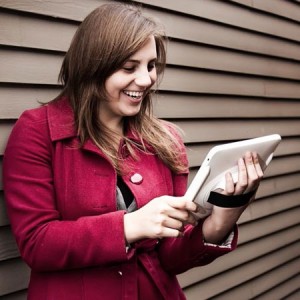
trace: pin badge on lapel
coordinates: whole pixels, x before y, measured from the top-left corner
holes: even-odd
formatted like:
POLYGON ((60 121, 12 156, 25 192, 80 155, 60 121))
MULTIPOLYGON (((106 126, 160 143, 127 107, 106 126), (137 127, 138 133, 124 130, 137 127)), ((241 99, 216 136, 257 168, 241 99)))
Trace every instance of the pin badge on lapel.
POLYGON ((141 184, 143 180, 143 178, 141 174, 137 173, 136 173, 132 175, 130 179, 131 182, 135 184, 141 184))

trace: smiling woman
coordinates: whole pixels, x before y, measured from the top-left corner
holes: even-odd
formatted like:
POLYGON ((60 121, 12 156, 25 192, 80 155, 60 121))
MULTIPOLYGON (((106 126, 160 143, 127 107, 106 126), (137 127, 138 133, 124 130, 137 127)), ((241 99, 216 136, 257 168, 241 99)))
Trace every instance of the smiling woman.
MULTIPOLYGON (((31 268, 31 276, 27 299, 71 300, 124 299, 137 300, 186 299, 175 276, 193 267, 207 264, 236 248, 237 242, 236 222, 246 206, 232 209, 214 208, 210 217, 197 221, 193 213, 197 211, 197 205, 184 198, 187 186, 188 166, 185 148, 181 137, 175 126, 154 116, 152 112, 151 96, 155 85, 165 69, 166 56, 164 44, 165 38, 161 25, 143 14, 140 8, 111 2, 98 8, 88 15, 79 27, 66 54, 61 68, 60 79, 63 85, 62 91, 54 100, 38 108, 24 112, 13 129, 5 151, 3 166, 3 179, 8 213, 22 258, 31 268)), ((239 164, 239 181, 235 187, 229 173, 224 194, 238 194, 250 187, 257 188, 261 178, 261 171, 255 155, 250 154, 239 164)))
POLYGON ((179 158, 178 154, 171 149, 174 142, 180 147, 179 143, 165 126, 152 115, 151 87, 163 73, 166 62, 165 42, 166 38, 162 25, 143 15, 140 8, 122 4, 108 4, 94 10, 80 25, 74 37, 63 62, 60 74, 60 79, 64 85, 63 91, 56 99, 67 97, 74 112, 76 125, 82 145, 89 138, 108 156, 119 174, 122 167, 118 154, 120 140, 122 138, 133 156, 133 147, 131 140, 126 138, 126 132, 130 129, 134 130, 139 139, 148 141, 156 150, 161 159, 175 171, 183 171, 186 167, 179 158), (138 100, 137 93, 143 92, 142 101, 138 100), (121 98, 121 94, 131 96, 121 98))

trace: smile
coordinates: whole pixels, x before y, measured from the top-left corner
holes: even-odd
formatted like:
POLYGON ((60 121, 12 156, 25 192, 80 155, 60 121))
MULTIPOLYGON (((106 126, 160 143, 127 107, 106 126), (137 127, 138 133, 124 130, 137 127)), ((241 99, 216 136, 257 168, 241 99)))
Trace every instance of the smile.
POLYGON ((129 91, 125 90, 122 92, 128 96, 135 99, 140 99, 143 95, 144 93, 140 91, 129 91))

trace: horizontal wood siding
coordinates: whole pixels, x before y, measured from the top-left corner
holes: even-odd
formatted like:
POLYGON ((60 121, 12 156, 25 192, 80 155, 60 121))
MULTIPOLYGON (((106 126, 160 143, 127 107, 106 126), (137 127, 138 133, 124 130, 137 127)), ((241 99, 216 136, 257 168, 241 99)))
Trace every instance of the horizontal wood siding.
MULTIPOLYGON (((167 70, 155 100, 155 113, 160 117, 178 124, 186 132, 184 137, 190 163, 191 180, 209 148, 217 144, 274 133, 280 133, 283 139, 259 189, 257 199, 245 212, 239 222, 240 234, 238 250, 206 266, 192 269, 178 277, 188 299, 300 299, 299 219, 300 207, 300 8, 300 1, 278 0, 233 0, 229 1, 199 0, 143 0, 134 2, 143 3, 145 12, 162 20, 169 36, 167 70)), ((60 90, 57 80, 59 69, 65 52, 78 25, 89 12, 106 1, 89 0, 85 1, 74 0, 66 2, 47 1, 0 0, 0 169, 7 139, 16 120, 24 110, 39 106, 38 101, 47 101, 55 97, 60 90)), ((21 260, 11 231, 5 209, 2 181, 0 176, 0 295, 8 299, 25 299, 30 270, 21 260)))

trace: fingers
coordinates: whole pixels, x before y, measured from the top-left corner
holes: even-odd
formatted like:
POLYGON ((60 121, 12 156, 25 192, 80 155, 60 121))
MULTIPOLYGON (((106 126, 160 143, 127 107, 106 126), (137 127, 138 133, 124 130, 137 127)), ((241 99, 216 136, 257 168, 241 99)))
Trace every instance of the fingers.
POLYGON ((257 174, 260 179, 263 178, 264 175, 259 162, 258 154, 255 152, 253 152, 253 158, 254 164, 257 174))
POLYGON ((196 212, 197 210, 197 205, 193 202, 184 198, 185 197, 176 197, 176 198, 169 196, 165 196, 163 197, 167 197, 166 200, 168 204, 172 207, 176 209, 185 210, 192 212, 196 212))
POLYGON ((246 189, 248 185, 248 179, 247 168, 245 164, 244 159, 240 158, 238 161, 238 180, 236 184, 234 182, 232 176, 233 175, 229 172, 225 174, 226 185, 225 186, 225 191, 222 193, 228 195, 233 195, 242 194, 246 189))
POLYGON ((260 165, 257 153, 253 152, 246 152, 244 158, 240 158, 238 162, 238 180, 236 184, 234 184, 231 173, 228 173, 225 175, 226 185, 225 191, 222 193, 229 195, 237 195, 248 192, 258 187, 259 184, 263 176, 263 172, 260 165))
POLYGON ((225 174, 225 180, 226 182, 225 187, 225 191, 222 193, 228 195, 233 195, 235 191, 235 186, 232 176, 230 172, 229 172, 225 174))
MULTIPOLYGON (((144 207, 139 210, 140 212, 146 209, 151 208, 152 218, 149 211, 143 220, 150 218, 151 226, 151 230, 155 238, 170 237, 177 237, 182 236, 185 225, 188 224, 196 225, 197 223, 196 219, 192 212, 197 210, 197 205, 194 203, 182 197, 162 196, 151 201, 144 207)), ((151 232, 150 235, 151 238, 151 232)))
POLYGON ((197 206, 194 202, 189 201, 182 197, 178 198, 171 197, 167 199, 167 202, 170 207, 169 211, 165 213, 169 216, 169 217, 180 221, 184 223, 185 224, 190 224, 195 225, 197 222, 195 216, 191 213, 197 211, 197 206))
POLYGON ((172 229, 179 232, 183 232, 184 228, 184 222, 180 220, 176 219, 166 216, 162 222, 161 221, 162 227, 163 228, 172 229))
POLYGON ((247 152, 244 158, 247 170, 248 178, 248 182, 247 191, 250 191, 256 188, 258 185, 263 176, 263 172, 259 163, 259 161, 257 153, 255 153, 247 152))
POLYGON ((197 212, 197 205, 183 197, 162 196, 152 200, 142 207, 135 211, 124 215, 124 232, 127 243, 132 243, 138 240, 147 238, 179 237, 183 235, 184 228, 186 224, 197 225, 196 218, 192 212, 197 212))
POLYGON ((234 194, 240 194, 244 193, 248 186, 248 172, 247 163, 246 165, 244 159, 240 158, 238 162, 238 181, 235 189, 234 194))

